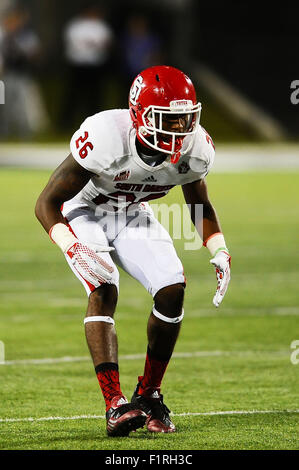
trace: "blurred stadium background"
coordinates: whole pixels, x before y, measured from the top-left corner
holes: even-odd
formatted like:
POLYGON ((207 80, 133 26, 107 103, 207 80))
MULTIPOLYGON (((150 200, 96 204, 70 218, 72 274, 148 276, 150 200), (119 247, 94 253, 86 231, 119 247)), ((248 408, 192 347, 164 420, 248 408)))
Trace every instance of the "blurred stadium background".
MULTIPOLYGON (((48 140, 69 138, 69 133, 85 112, 89 97, 87 88, 85 100, 82 88, 76 95, 72 86, 72 73, 78 64, 71 55, 68 28, 71 20, 88 14, 98 18, 109 30, 109 34, 103 30, 98 36, 98 56, 90 66, 94 68, 93 110, 127 106, 128 87, 138 70, 153 64, 168 63, 181 68, 192 77, 197 86, 199 97, 203 104, 203 124, 210 128, 216 141, 273 140, 298 140, 298 108, 290 102, 291 82, 298 79, 295 54, 299 42, 296 21, 296 8, 292 2, 260 9, 257 2, 240 3, 232 0, 218 4, 192 0, 127 0, 113 0, 109 2, 75 0, 70 3, 57 0, 2 0, 0 8, 1 29, 0 36, 0 59, 2 63, 2 80, 6 83, 8 95, 11 81, 19 76, 29 95, 26 99, 18 96, 17 84, 14 89, 14 100, 19 99, 30 122, 23 117, 23 129, 15 117, 9 128, 0 125, 0 134, 4 138, 15 139, 30 138, 48 140), (64 122, 67 115, 71 123, 64 122), (30 84, 25 82, 30 78, 30 84)), ((7 107, 13 105, 7 101, 7 107)))
MULTIPOLYGON (((0 339, 4 343, 6 364, 0 366, 0 448, 23 448, 180 449, 223 448, 298 448, 298 366, 290 362, 290 343, 299 338, 298 323, 298 264, 299 103, 291 100, 292 82, 299 81, 298 58, 299 43, 298 8, 294 3, 269 4, 263 10, 257 2, 207 2, 192 0, 111 0, 107 2, 74 0, 70 2, 55 0, 0 0, 0 78, 5 86, 5 104, 0 104, 0 192, 3 205, 0 253, 1 272, 0 339), (85 343, 81 322, 86 303, 85 294, 35 219, 33 214, 35 201, 54 167, 67 156, 70 137, 85 116, 104 109, 127 106, 128 89, 132 79, 141 68, 161 63, 177 66, 192 77, 203 106, 201 122, 213 138, 216 146, 215 167, 208 178, 211 197, 218 210, 234 260, 232 285, 221 310, 214 311, 211 300, 215 286, 214 274, 209 270, 208 254, 200 250, 198 261, 193 252, 184 252, 182 240, 175 243, 184 264, 188 279, 185 326, 176 350, 177 355, 167 373, 165 391, 167 403, 176 414, 179 432, 171 441, 165 436, 150 440, 142 430, 139 437, 111 443, 105 439, 104 423, 87 418, 104 412, 85 343), (94 54, 85 61, 84 28, 75 31, 73 19, 97 19, 100 25, 94 54), (75 416, 78 421, 51 421, 52 417, 75 416), (207 414, 187 416, 190 411, 207 414), (186 383, 186 366, 190 372, 186 383)), ((143 289, 122 273, 118 325, 123 383, 129 397, 143 363, 146 316, 139 315, 142 309, 150 307, 150 300, 143 289)), ((169 203, 183 200, 176 188, 168 198, 169 203)))

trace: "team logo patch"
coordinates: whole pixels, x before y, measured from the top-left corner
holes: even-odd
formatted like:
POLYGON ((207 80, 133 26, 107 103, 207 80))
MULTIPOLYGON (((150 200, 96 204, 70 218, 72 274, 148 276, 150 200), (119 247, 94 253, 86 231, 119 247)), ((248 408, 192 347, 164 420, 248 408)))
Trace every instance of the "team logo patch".
POLYGON ((178 172, 181 174, 185 174, 190 170, 190 166, 186 162, 182 162, 178 167, 178 172))
POLYGON ((115 175, 114 179, 112 180, 115 181, 122 181, 126 180, 130 177, 131 171, 132 170, 126 170, 124 171, 119 173, 115 175))

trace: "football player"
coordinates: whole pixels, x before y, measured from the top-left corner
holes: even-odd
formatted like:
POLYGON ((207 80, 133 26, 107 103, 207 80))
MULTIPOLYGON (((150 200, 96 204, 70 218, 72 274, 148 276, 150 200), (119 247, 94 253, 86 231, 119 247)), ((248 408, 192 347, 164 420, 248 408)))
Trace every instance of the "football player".
POLYGON ((214 146, 211 138, 199 124, 201 107, 191 80, 181 70, 168 66, 154 66, 143 71, 134 79, 129 96, 129 109, 116 109, 104 111, 87 118, 71 139, 69 155, 54 172, 36 204, 36 215, 54 243, 60 247, 71 269, 85 287, 88 297, 87 311, 84 321, 86 339, 106 405, 107 430, 108 436, 127 436, 129 432, 145 425, 150 432, 175 432, 175 427, 161 393, 161 383, 176 343, 184 315, 183 304, 185 281, 182 263, 178 257, 169 234, 157 221, 147 201, 162 197, 174 186, 181 185, 186 202, 190 205, 192 220, 212 257, 211 262, 216 269, 217 287, 213 302, 217 308, 224 297, 230 278, 230 255, 214 208, 209 200, 205 179, 214 161, 214 146), (153 298, 153 305, 147 324, 148 345, 143 374, 138 377, 138 382, 130 403, 122 392, 119 379, 117 338, 114 317, 118 297, 119 277, 117 266, 121 267, 144 286, 153 298), (202 220, 196 220, 196 204, 204 206, 202 220))

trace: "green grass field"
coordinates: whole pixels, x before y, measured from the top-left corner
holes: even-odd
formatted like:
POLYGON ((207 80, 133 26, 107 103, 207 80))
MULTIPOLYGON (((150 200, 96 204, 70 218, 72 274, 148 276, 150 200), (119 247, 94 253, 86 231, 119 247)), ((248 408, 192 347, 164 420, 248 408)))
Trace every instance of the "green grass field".
MULTIPOLYGON (((218 211, 227 242, 233 256, 231 285, 223 303, 217 311, 211 302, 217 282, 206 250, 184 251, 182 241, 175 241, 188 280, 185 303, 185 317, 173 359, 168 368, 162 388, 165 401, 172 411, 178 433, 167 435, 149 435, 144 428, 126 438, 109 439, 106 435, 103 402, 85 342, 83 323, 86 305, 85 291, 66 265, 61 253, 51 242, 33 215, 35 200, 48 179, 49 172, 43 171, 0 169, 1 212, 0 275, 0 339, 5 345, 5 364, 0 366, 0 449, 123 449, 127 450, 262 449, 298 449, 299 411, 298 400, 299 366, 291 363, 291 342, 299 338, 298 315, 299 256, 298 243, 299 173, 211 174, 208 178, 210 196, 218 211), (71 361, 35 362, 29 360, 46 358, 59 359, 67 356, 71 361)), ((138 376, 142 374, 146 342, 146 325, 152 302, 151 297, 136 281, 121 272, 120 295, 116 319, 119 342, 121 384, 124 392, 130 398, 138 376)), ((168 203, 182 201, 179 187, 167 197, 168 203)))

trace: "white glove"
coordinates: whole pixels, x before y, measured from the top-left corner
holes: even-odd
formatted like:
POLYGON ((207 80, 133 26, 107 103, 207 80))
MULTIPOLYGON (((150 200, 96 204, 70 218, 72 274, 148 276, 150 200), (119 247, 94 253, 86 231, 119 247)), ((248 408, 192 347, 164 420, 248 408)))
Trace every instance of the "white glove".
POLYGON ((78 241, 70 247, 65 254, 69 257, 74 267, 84 279, 97 287, 104 283, 109 282, 112 278, 113 267, 108 264, 108 263, 96 253, 112 251, 114 248, 96 245, 96 251, 89 246, 83 244, 78 241))
POLYGON ((52 227, 49 234, 54 243, 56 243, 70 260, 77 272, 87 281, 97 287, 104 283, 109 282, 112 278, 113 267, 111 266, 101 257, 97 253, 113 251, 114 248, 107 246, 96 244, 92 244, 86 245, 81 243, 72 232, 68 226, 62 223, 58 223, 52 227))
POLYGON ((216 269, 217 289, 215 295, 213 299, 213 303, 217 308, 222 301, 227 290, 230 279, 230 274, 231 256, 227 252, 223 251, 218 251, 214 257, 214 258, 210 260, 210 263, 213 264, 216 269))

